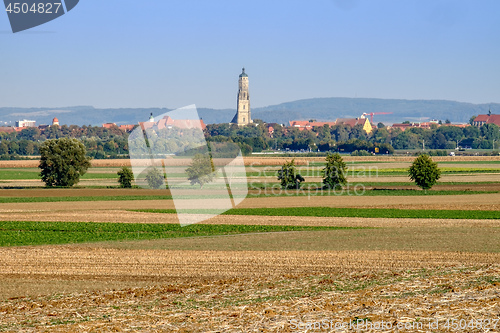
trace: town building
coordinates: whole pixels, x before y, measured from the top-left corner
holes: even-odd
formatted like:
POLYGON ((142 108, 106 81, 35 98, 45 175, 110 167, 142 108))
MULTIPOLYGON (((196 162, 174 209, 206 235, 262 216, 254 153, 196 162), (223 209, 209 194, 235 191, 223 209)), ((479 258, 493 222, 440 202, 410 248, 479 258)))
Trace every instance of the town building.
POLYGON ((500 126, 500 115, 494 114, 489 113, 489 114, 478 115, 473 121, 471 125, 479 127, 485 124, 489 124, 491 123, 500 126))
MULTIPOLYGON (((159 130, 166 129, 170 129, 174 128, 183 129, 187 129, 200 128, 201 130, 205 130, 206 126, 202 119, 197 120, 193 119, 174 119, 167 115, 162 118, 155 123, 154 118, 151 113, 150 121, 144 122, 139 122, 139 124, 143 130, 154 128, 159 130)), ((129 124, 125 126, 130 126, 129 124)))
POLYGON ((450 124, 452 123, 446 124, 439 124, 438 121, 432 120, 428 122, 412 123, 406 122, 408 123, 395 123, 388 127, 388 129, 400 129, 403 131, 408 128, 415 128, 430 129, 433 127, 431 126, 439 127, 444 126, 453 127, 464 128, 470 126, 470 124, 450 124))
POLYGON ((23 120, 16 121, 15 126, 16 127, 20 128, 31 127, 36 127, 36 121, 32 120, 25 120, 27 119, 23 120))
POLYGON ((294 128, 298 128, 300 130, 306 130, 304 129, 310 130, 316 127, 323 127, 325 124, 331 127, 342 124, 347 125, 351 127, 358 125, 362 125, 365 132, 369 134, 374 130, 368 118, 361 117, 359 118, 340 118, 333 122, 329 121, 330 122, 307 121, 295 120, 289 122, 289 126, 294 128))
POLYGON ((56 126, 55 125, 59 126, 59 122, 58 118, 54 117, 52 122, 52 126, 56 126))
POLYGON ((104 123, 103 125, 102 123, 102 128, 110 129, 118 126, 114 123, 104 123))
POLYGON ((325 122, 309 121, 305 121, 296 120, 292 121, 289 121, 289 126, 292 127, 298 128, 300 130, 308 129, 309 130, 313 128, 314 127, 321 127, 325 125, 332 127, 336 125, 336 122, 325 122))
POLYGON ((120 124, 119 129, 123 131, 128 132, 132 131, 135 127, 137 125, 121 125, 120 124))
POLYGON ((237 112, 232 121, 231 122, 236 124, 239 126, 244 126, 254 122, 251 119, 250 101, 249 92, 249 85, 248 76, 245 72, 245 68, 243 68, 242 72, 239 76, 239 87, 237 99, 237 112))
POLYGON ((11 133, 16 132, 15 128, 13 127, 0 127, 0 133, 11 133))
POLYGON ((357 118, 341 118, 336 120, 336 125, 342 124, 350 126, 351 128, 357 125, 362 125, 363 130, 368 134, 370 134, 373 130, 373 128, 368 118, 364 117, 361 117, 357 118))

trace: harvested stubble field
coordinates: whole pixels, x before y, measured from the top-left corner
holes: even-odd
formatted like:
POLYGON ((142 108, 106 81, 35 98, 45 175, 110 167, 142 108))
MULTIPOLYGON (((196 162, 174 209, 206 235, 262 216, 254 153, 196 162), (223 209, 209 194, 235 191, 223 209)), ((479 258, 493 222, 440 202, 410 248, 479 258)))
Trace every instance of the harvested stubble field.
MULTIPOLYGON (((28 248, 2 251, 2 258, 12 258, 8 272, 4 272, 3 285, 12 293, 29 285, 41 283, 53 296, 14 298, 0 304, 2 319, 1 328, 6 331, 102 332, 107 331, 218 332, 294 332, 294 322, 334 321, 348 323, 361 317, 374 322, 383 320, 393 323, 422 323, 426 325, 436 320, 465 319, 497 319, 500 313, 500 277, 499 257, 494 255, 421 252, 357 251, 328 252, 194 251, 136 251, 67 246, 59 247, 28 248), (76 286, 87 291, 60 293, 76 286), (67 270, 68 262, 72 262, 72 270, 67 270), (19 275, 27 278, 19 284, 19 275)), ((478 328, 466 332, 485 332, 478 328)))
MULTIPOLYGON (((446 332, 446 319, 477 320, 463 332, 500 331, 500 322, 494 330, 492 320, 500 318, 500 219, 466 219, 386 218, 291 216, 249 216, 221 215, 209 220, 206 224, 360 227, 372 229, 353 229, 257 233, 200 237, 0 248, 0 331, 19 332, 101 332, 116 331, 179 332, 307 332, 307 327, 297 330, 298 324, 328 321, 347 324, 356 320, 408 325, 402 332, 446 332), (488 328, 478 326, 479 319, 491 321, 488 328), (437 330, 427 327, 434 320, 441 320, 437 330)), ((133 200, 137 196, 166 196, 167 192, 136 189, 0 189, 0 198, 99 198, 120 197, 121 201, 11 202, 0 203, 0 221, 108 222, 119 223, 178 223, 175 215, 130 211, 145 209, 174 209, 172 200, 133 200)), ((500 193, 464 194, 458 195, 417 196, 385 196, 273 197, 247 198, 237 208, 300 207, 368 208, 383 209, 500 211, 500 193)), ((468 183, 461 185, 440 185, 444 188, 498 191, 498 174, 443 175, 447 181, 468 183)), ((462 161, 445 167, 493 168, 491 164, 477 165, 473 162, 500 163, 498 158, 444 158, 433 158, 445 162, 462 161)), ((408 164, 413 158, 347 158, 350 162, 376 162, 389 169, 408 164)), ((246 158, 246 164, 276 167, 288 158, 246 158)), ((99 162, 98 167, 118 167, 128 162, 118 160, 99 162)), ((385 182, 409 182, 405 176, 382 176, 385 182)), ((312 158, 303 160, 302 165, 315 165, 324 158, 312 158)), ((22 166, 0 162, 0 167, 13 168, 22 166)), ((369 330, 363 332, 389 332, 389 330, 369 330)), ((336 332, 355 331, 342 328, 336 332)))

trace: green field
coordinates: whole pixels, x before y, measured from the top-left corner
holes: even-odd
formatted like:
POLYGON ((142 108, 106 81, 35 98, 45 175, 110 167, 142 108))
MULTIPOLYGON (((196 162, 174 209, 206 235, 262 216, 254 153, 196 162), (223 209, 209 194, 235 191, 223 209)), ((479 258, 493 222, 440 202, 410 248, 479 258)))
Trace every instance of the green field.
MULTIPOLYGON (((268 216, 301 216, 324 217, 351 217, 374 218, 408 218, 431 219, 500 219, 500 211, 461 210, 428 210, 406 209, 361 208, 341 208, 319 207, 291 207, 287 208, 238 208, 229 210, 223 215, 245 215, 268 216)), ((133 211, 144 212, 173 214, 176 210, 166 209, 142 209, 133 211)), ((211 213, 211 210, 192 210, 193 214, 211 213)))
MULTIPOLYGON (((41 179, 40 174, 40 170, 36 168, 14 168, 10 169, 0 169, 0 180, 26 180, 41 179)), ((89 172, 82 176, 81 179, 118 179, 116 172, 98 172, 102 169, 104 171, 105 168, 93 168, 95 169, 89 169, 89 172)))
POLYGON ((107 223, 79 222, 35 222, 13 221, 0 221, 0 246, 15 246, 36 245, 110 241, 138 240, 189 237, 200 237, 237 234, 277 232, 302 231, 336 230, 357 229, 362 228, 330 227, 288 226, 221 225, 215 225, 195 224, 183 227, 177 224, 107 223))
MULTIPOLYGON (((447 165, 440 167, 443 174, 469 174, 500 173, 500 162, 495 161, 453 162, 440 162, 439 164, 447 165), (477 165, 483 164, 487 167, 459 167, 465 163, 477 165), (456 164, 457 167, 449 166, 456 164)), ((348 176, 358 175, 359 176, 405 176, 409 173, 406 168, 396 168, 378 167, 377 164, 387 164, 387 162, 348 162, 348 176), (364 168, 363 164, 370 165, 364 168)), ((0 170, 0 180, 31 180, 40 179, 40 170, 37 168, 6 168, 0 170)), ((90 168, 86 174, 81 177, 82 180, 97 179, 118 179, 116 172, 119 169, 111 167, 100 167, 96 168, 90 168)), ((263 177, 276 178, 276 174, 280 167, 272 166, 253 166, 247 168, 247 177, 263 177)), ((314 162, 307 166, 297 166, 302 176, 307 177, 321 177, 321 170, 324 166, 324 162, 314 162)))

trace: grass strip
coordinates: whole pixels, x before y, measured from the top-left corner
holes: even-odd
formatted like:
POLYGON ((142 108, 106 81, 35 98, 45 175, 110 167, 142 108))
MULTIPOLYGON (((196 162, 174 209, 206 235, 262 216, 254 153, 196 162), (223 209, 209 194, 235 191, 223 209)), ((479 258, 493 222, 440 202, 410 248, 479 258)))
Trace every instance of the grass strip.
POLYGON ((183 227, 178 224, 151 224, 117 223, 73 222, 39 222, 17 221, 0 222, 0 246, 13 246, 59 244, 108 241, 140 240, 169 238, 196 237, 268 232, 310 231, 329 230, 363 229, 358 227, 322 227, 300 226, 276 226, 254 225, 217 225, 195 224, 183 227))
POLYGON ((489 194, 494 193, 498 193, 498 191, 483 191, 461 190, 429 190, 425 191, 418 189, 376 189, 364 190, 362 185, 350 184, 350 186, 340 190, 332 190, 317 188, 312 188, 308 189, 304 186, 298 190, 282 190, 278 187, 273 188, 268 186, 266 193, 264 188, 251 188, 254 190, 260 191, 263 193, 252 193, 247 196, 249 197, 267 197, 276 196, 283 197, 306 196, 312 197, 319 196, 432 196, 455 195, 489 194))
MULTIPOLYGON (((223 215, 246 215, 269 216, 301 216, 324 217, 351 217, 374 218, 413 218, 436 219, 500 219, 500 211, 461 210, 424 210, 402 209, 355 208, 308 207, 290 207, 288 208, 237 208, 226 211, 223 215)), ((161 213, 171 214, 176 212, 173 210, 149 209, 142 209, 138 210, 132 210, 138 212, 161 213)), ((193 213, 210 213, 212 210, 193 210, 193 213)))

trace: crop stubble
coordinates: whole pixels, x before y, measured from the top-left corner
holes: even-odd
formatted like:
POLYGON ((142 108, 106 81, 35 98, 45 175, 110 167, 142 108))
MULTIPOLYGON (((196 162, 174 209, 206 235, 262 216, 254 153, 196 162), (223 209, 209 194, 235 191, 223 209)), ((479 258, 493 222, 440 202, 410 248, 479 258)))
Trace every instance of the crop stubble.
MULTIPOLYGON (((239 252, 215 251, 129 251, 77 246, 48 246, 35 248, 0 249, 0 271, 5 278, 2 284, 2 295, 7 295, 16 278, 23 276, 34 283, 47 286, 47 282, 78 285, 78 280, 83 278, 96 284, 107 285, 107 290, 94 290, 90 284, 80 285, 80 291, 54 297, 37 297, 17 298, 0 303, 1 327, 11 332, 23 329, 30 331, 49 330, 63 332, 86 331, 116 331, 138 329, 155 332, 206 332, 211 330, 229 332, 291 332, 290 319, 306 322, 328 320, 348 322, 356 318, 368 318, 373 322, 383 320, 394 323, 454 319, 477 319, 496 318, 500 312, 498 288, 500 281, 493 278, 500 276, 499 255, 427 252, 371 251, 314 252, 295 251, 269 252, 261 251, 239 252)), ((471 328, 470 332, 483 332, 471 328)))
MULTIPOLYGON (((308 251, 275 251, 165 250, 140 248, 140 244, 127 248, 108 243, 100 244, 6 248, 0 248, 0 297, 34 296, 24 299, 14 299, 0 304, 1 329, 15 331, 22 329, 37 331, 51 328, 60 331, 103 331, 139 328, 149 331, 183 331, 204 332, 210 330, 237 332, 261 329, 265 332, 290 332, 289 320, 294 318, 305 321, 326 319, 351 320, 356 317, 377 320, 406 321, 435 318, 492 318, 500 316, 499 282, 491 278, 500 276, 500 253, 376 250, 308 251), (39 294, 55 294, 63 291, 71 294, 55 297, 35 297, 39 294), (369 285, 358 289, 350 285, 369 285), (339 283, 345 290, 337 290, 339 283)), ((167 214, 150 214, 125 211, 129 209, 173 208, 171 199, 145 201, 28 203, 24 204, 1 204, 0 220, 82 221, 175 223, 175 216, 167 214)), ((469 209, 500 210, 500 194, 432 197, 275 197, 246 199, 240 207, 287 207, 309 206, 418 209, 469 209)), ((220 224, 269 224, 359 226, 401 228, 418 231, 422 228, 498 228, 498 221, 332 218, 292 217, 220 216, 208 222, 220 224)), ((111 161, 99 166, 120 166, 121 161, 111 161)), ((413 158, 393 159, 407 162, 413 158)))

